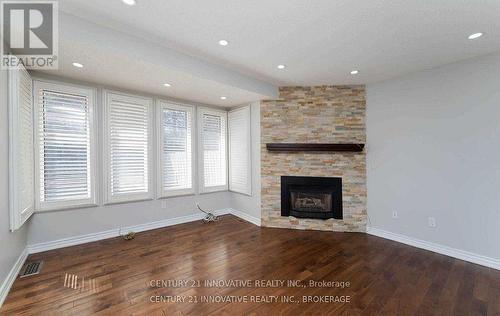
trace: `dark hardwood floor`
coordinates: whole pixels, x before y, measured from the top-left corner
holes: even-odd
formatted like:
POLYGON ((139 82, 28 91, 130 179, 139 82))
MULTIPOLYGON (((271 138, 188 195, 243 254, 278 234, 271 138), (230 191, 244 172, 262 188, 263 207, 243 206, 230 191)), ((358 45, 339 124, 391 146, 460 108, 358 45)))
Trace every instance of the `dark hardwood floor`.
POLYGON ((257 227, 228 214, 215 224, 189 223, 137 234, 135 240, 127 241, 117 238, 31 255, 30 260, 41 259, 45 261, 41 274, 16 280, 1 311, 1 315, 212 315, 329 315, 500 315, 500 271, 491 269, 365 234, 290 230, 257 227), (301 280, 307 286, 311 280, 349 282, 349 287, 339 288, 339 284, 331 284, 327 287, 265 287, 266 283, 256 288, 255 280, 301 280), (251 281, 249 287, 206 287, 203 280, 220 280, 251 281), (186 286, 174 287, 157 287, 151 285, 151 280, 190 280, 186 286), (278 302, 230 302, 226 301, 246 298, 250 300, 272 300, 276 295, 278 302), (185 302, 151 302, 152 299, 185 299, 185 302), (304 295, 311 299, 331 300, 331 302, 304 302, 304 295), (227 300, 214 303, 201 303, 201 299, 227 300), (281 302, 293 296, 293 302, 281 302), (201 287, 192 287, 199 280, 201 287), (349 297, 349 302, 337 302, 349 297))

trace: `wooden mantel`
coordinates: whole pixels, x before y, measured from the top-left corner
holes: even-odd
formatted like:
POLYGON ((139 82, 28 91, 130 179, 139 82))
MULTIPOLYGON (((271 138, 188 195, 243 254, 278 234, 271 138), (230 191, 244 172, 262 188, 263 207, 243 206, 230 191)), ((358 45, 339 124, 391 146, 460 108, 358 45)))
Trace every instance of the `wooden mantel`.
POLYGON ((364 144, 345 143, 341 144, 329 143, 267 143, 266 147, 268 151, 279 152, 300 152, 304 151, 327 152, 362 152, 364 148, 364 144))

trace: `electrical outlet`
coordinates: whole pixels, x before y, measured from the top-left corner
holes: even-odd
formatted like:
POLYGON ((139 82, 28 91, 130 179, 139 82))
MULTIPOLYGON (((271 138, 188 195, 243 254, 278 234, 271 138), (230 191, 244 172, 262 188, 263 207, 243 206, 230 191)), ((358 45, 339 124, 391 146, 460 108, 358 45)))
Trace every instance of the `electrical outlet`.
POLYGON ((398 212, 397 211, 393 211, 392 213, 392 217, 393 219, 397 219, 398 217, 398 212))
POLYGON ((433 227, 433 228, 437 226, 436 223, 436 219, 433 217, 428 217, 428 225, 429 227, 433 227))
POLYGON ((166 209, 167 207, 167 201, 166 200, 162 200, 161 203, 161 207, 162 209, 166 209))

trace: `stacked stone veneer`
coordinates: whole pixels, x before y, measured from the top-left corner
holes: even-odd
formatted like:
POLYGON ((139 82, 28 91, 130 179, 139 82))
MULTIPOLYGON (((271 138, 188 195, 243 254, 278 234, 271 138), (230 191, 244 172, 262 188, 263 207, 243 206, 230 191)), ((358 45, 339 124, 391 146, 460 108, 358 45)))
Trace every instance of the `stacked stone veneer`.
POLYGON ((366 138, 365 119, 365 86, 319 86, 315 87, 280 87, 280 99, 261 101, 261 166, 262 188, 262 225, 269 227, 339 231, 365 231, 367 218, 366 205, 366 166, 365 153, 313 152, 270 152, 266 150, 266 143, 365 143, 366 138), (303 219, 281 216, 281 188, 280 179, 281 175, 299 176, 342 177, 343 191, 343 220, 333 220, 303 219))

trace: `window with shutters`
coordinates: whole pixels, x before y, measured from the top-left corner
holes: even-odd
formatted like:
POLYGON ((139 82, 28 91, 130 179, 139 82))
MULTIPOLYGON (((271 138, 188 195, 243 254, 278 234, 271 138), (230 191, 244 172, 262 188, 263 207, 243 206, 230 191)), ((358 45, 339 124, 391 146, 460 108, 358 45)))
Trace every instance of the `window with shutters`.
POLYGON ((159 139, 159 158, 158 171, 159 179, 160 197, 166 197, 170 196, 192 194, 194 193, 193 180, 193 136, 192 129, 193 107, 161 101, 158 101, 158 107, 159 111, 158 115, 159 121, 158 125, 160 129, 158 133, 159 139))
POLYGON ((9 177, 10 227, 12 231, 20 228, 23 224, 34 212, 34 194, 33 127, 32 84, 32 80, 28 72, 21 65, 19 69, 13 69, 9 70, 9 138, 9 162, 10 166, 9 171, 9 177))
POLYGON ((233 110, 228 113, 229 153, 229 190, 235 192, 251 195, 251 152, 250 107, 248 106, 233 110))
POLYGON ((216 191, 227 190, 227 169, 226 148, 227 112, 204 108, 199 108, 198 113, 199 150, 199 156, 200 166, 199 170, 200 182, 200 192, 212 192, 216 191))
POLYGON ((93 114, 94 116, 94 90, 75 86, 36 81, 34 86, 37 126, 35 130, 36 152, 36 162, 35 166, 37 179, 36 192, 37 209, 47 210, 90 205, 95 205, 95 144, 93 114))
POLYGON ((143 200, 153 198, 150 172, 152 153, 151 131, 152 127, 152 99, 116 93, 109 91, 104 91, 105 116, 104 155, 105 184, 106 190, 105 203, 114 203, 143 200))

